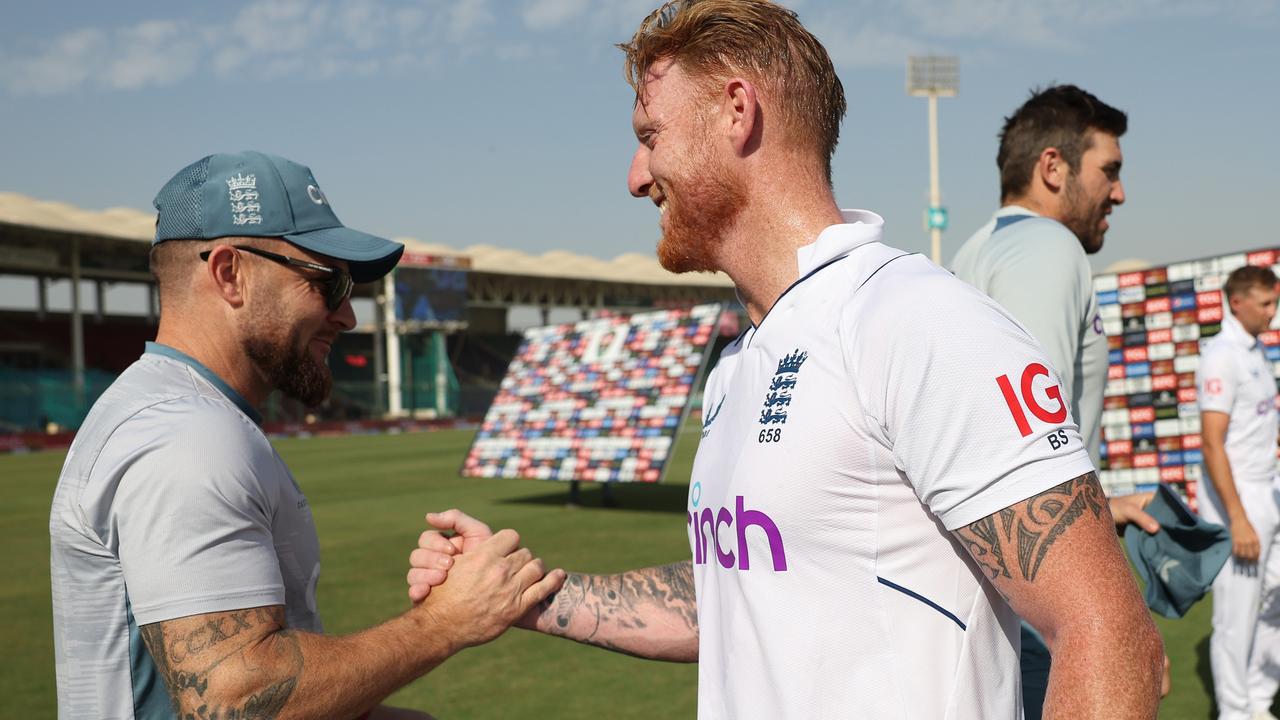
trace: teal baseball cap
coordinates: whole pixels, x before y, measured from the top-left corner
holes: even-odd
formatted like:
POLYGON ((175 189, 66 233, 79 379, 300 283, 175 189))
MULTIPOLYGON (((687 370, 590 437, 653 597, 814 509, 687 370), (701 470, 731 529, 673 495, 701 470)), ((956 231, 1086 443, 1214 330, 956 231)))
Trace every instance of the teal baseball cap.
POLYGON ((380 279, 394 268, 404 251, 403 244, 348 228, 340 222, 310 169, 289 159, 254 151, 208 155, 182 169, 162 187, 153 202, 158 212, 154 244, 171 240, 204 240, 239 236, 280 238, 307 250, 346 261, 353 281, 360 283, 380 279))

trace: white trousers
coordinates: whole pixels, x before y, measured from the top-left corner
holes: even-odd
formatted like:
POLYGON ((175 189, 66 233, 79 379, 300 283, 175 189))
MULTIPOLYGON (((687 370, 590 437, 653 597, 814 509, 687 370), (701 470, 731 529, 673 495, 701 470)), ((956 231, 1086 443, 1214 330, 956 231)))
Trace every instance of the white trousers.
MULTIPOLYGON (((1257 564, 1237 563, 1234 557, 1228 560, 1213 584, 1212 636, 1210 642, 1210 659, 1220 720, 1249 720, 1255 712, 1269 709, 1280 685, 1280 531, 1280 488, 1273 482, 1237 482, 1237 489, 1246 514, 1260 540, 1261 554, 1257 564)), ((1229 527, 1221 504, 1207 477, 1199 484, 1202 491, 1200 513, 1205 520, 1229 527)))

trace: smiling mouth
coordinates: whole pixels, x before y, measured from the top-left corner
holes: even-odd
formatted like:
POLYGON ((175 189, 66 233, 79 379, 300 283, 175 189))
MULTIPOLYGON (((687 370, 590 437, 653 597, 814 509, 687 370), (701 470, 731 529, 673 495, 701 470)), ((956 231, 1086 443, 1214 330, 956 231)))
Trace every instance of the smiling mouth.
POLYGON ((665 194, 655 188, 650 194, 649 196, 651 200, 659 210, 660 214, 665 214, 669 205, 669 201, 665 194))

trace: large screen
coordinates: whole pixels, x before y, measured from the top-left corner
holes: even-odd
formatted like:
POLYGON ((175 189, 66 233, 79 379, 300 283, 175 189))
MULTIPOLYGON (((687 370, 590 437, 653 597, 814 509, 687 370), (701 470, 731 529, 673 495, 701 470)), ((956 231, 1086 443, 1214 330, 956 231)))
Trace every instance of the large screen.
POLYGON ((604 482, 660 482, 676 437, 706 364, 709 343, 714 337, 721 310, 717 303, 686 309, 599 318, 571 324, 528 329, 465 460, 461 474, 468 476, 604 482))
MULTIPOLYGON (((1163 480, 1181 491, 1194 509, 1199 493, 1199 483, 1204 479, 1195 375, 1203 343, 1220 331, 1224 312, 1229 312, 1220 289, 1231 271, 1247 264, 1274 267, 1280 255, 1276 249, 1264 249, 1118 274, 1100 274, 1093 277, 1111 357, 1103 411, 1101 480, 1108 494, 1150 490, 1163 480)), ((1260 336, 1274 374, 1280 378, 1280 334, 1273 329, 1260 336)))
POLYGON ((425 326, 448 324, 460 324, 466 322, 467 274, 464 270, 436 268, 402 267, 395 271, 396 316, 399 320, 411 323, 419 323, 425 326))

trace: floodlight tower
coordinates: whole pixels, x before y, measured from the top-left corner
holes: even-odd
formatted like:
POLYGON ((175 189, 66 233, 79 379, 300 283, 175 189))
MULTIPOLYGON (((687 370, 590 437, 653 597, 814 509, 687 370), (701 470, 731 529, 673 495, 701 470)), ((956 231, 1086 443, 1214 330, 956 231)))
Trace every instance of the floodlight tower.
POLYGON ((930 187, 929 206, 926 217, 926 225, 930 232, 932 241, 931 256, 934 263, 941 265, 941 232, 947 228, 947 210, 940 204, 937 116, 937 98, 942 97, 955 97, 958 90, 958 58, 951 56, 930 56, 909 56, 907 67, 907 93, 912 96, 928 98, 930 164, 930 187))

